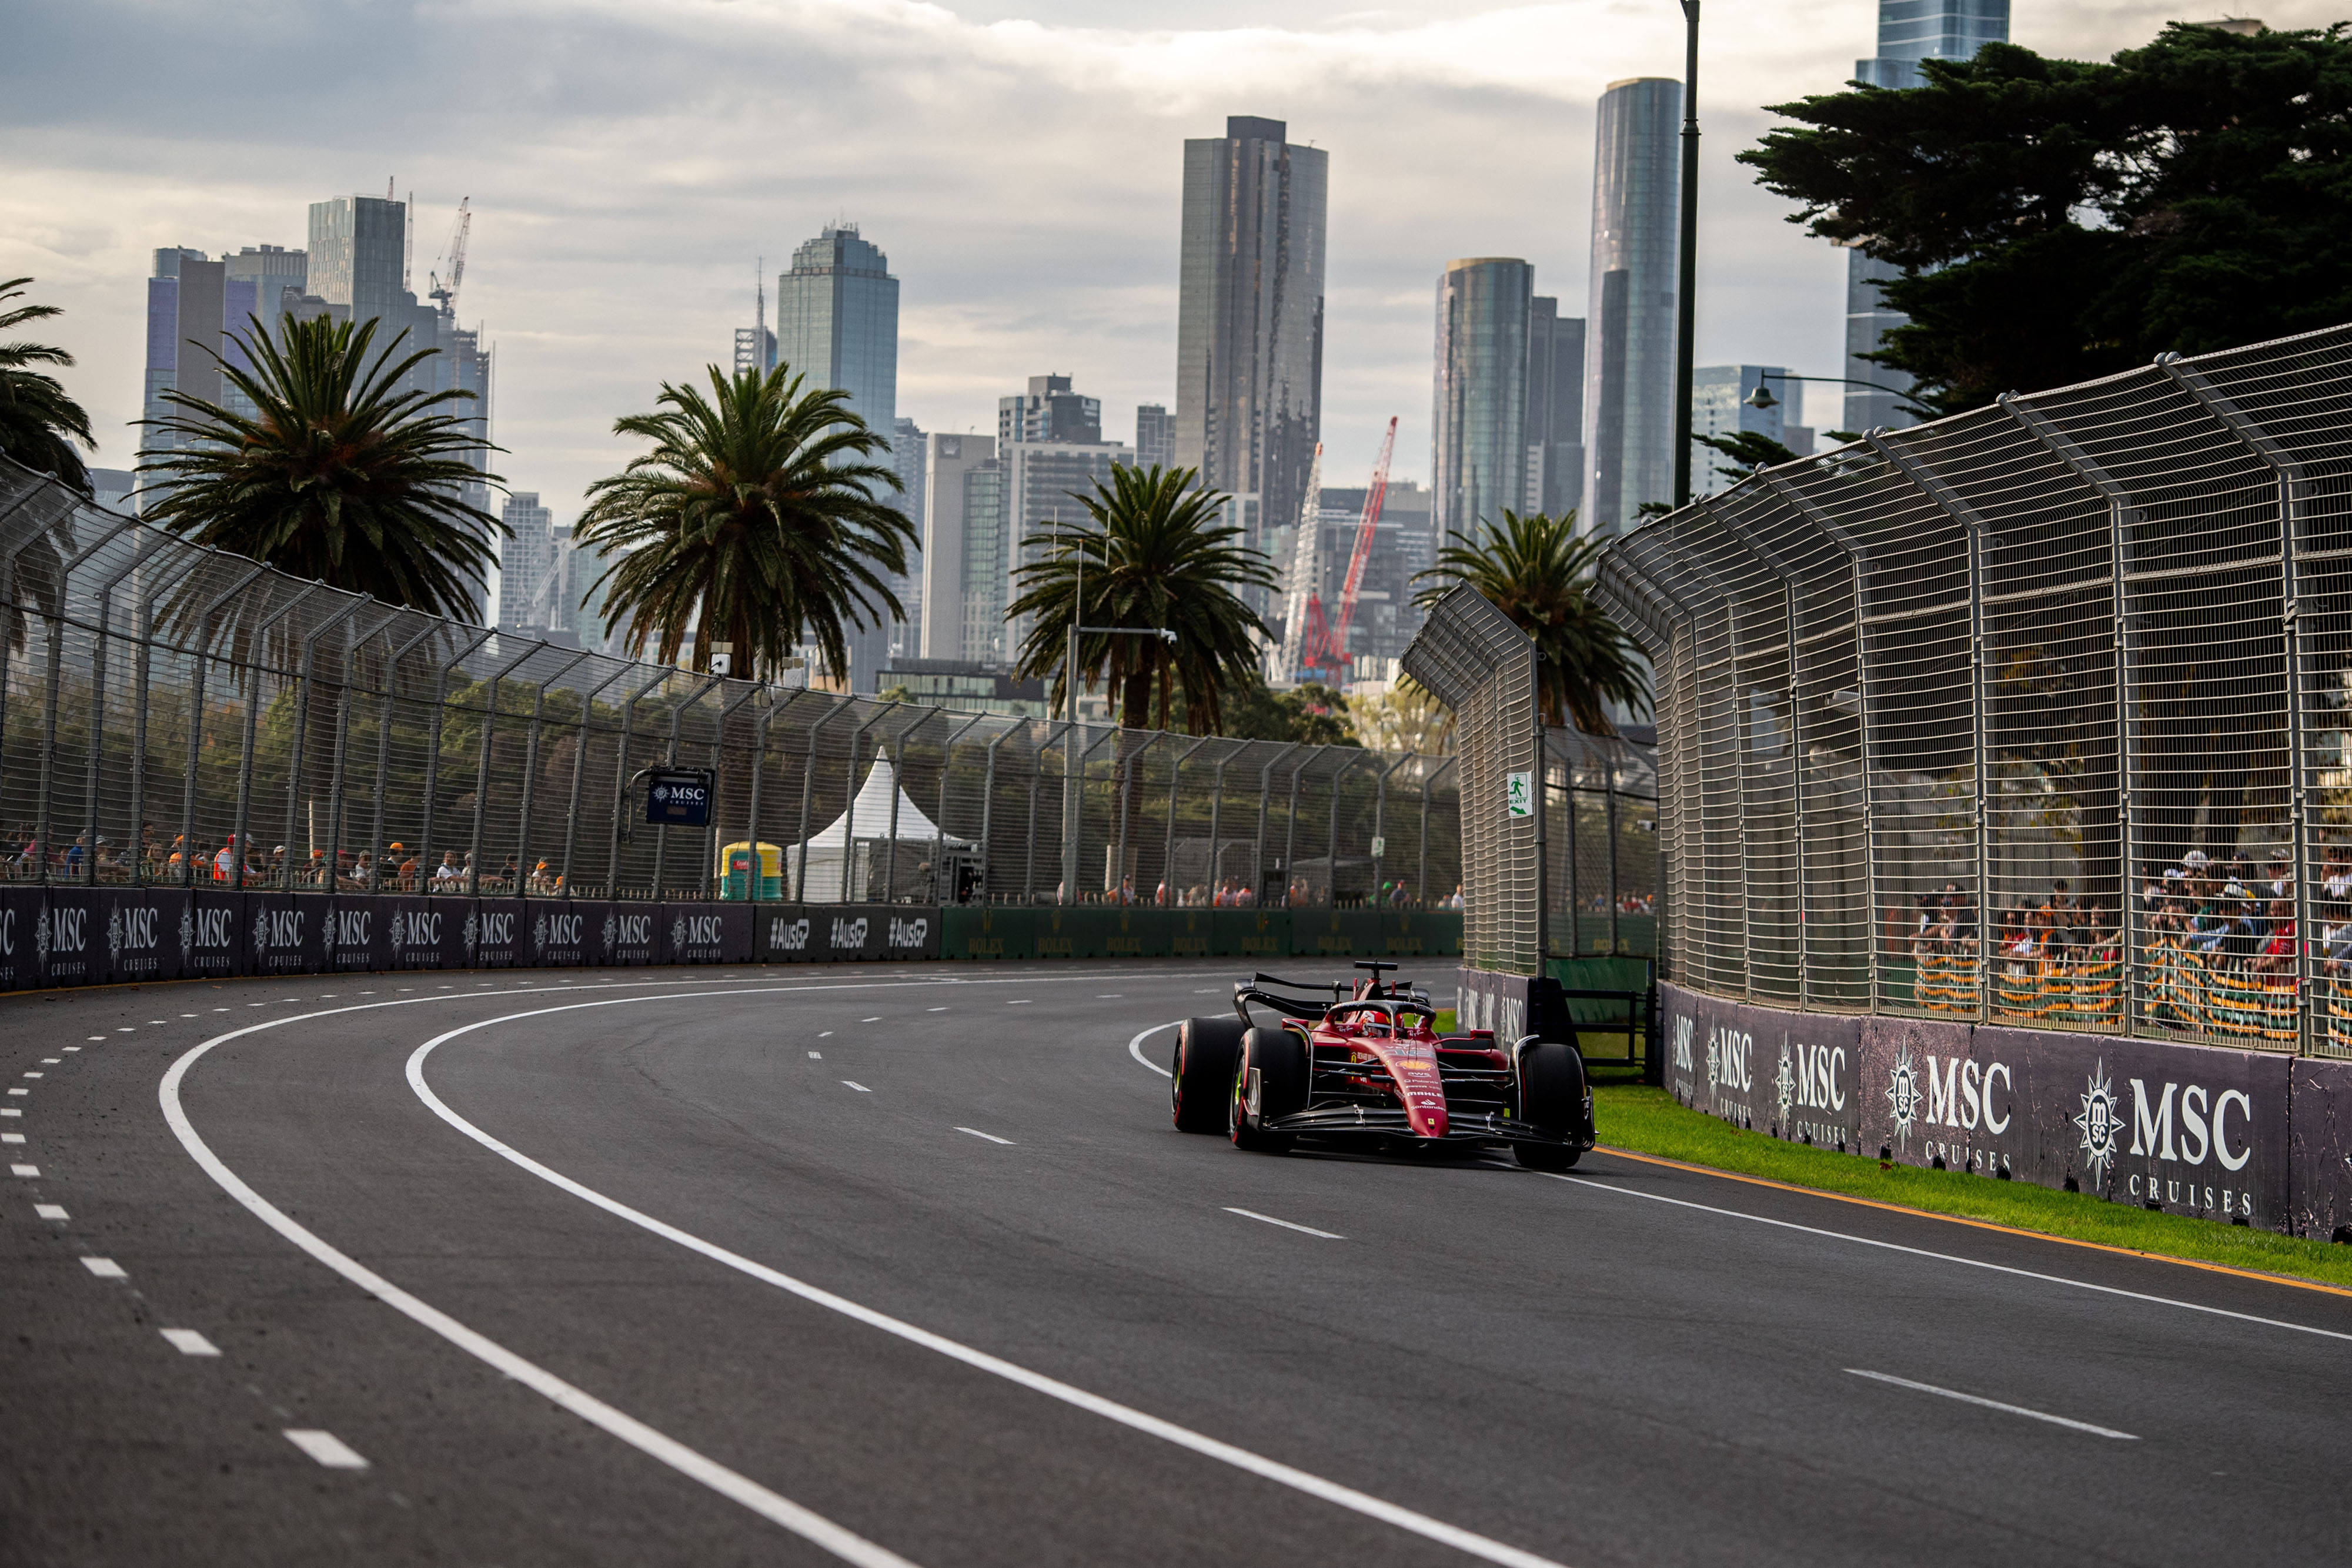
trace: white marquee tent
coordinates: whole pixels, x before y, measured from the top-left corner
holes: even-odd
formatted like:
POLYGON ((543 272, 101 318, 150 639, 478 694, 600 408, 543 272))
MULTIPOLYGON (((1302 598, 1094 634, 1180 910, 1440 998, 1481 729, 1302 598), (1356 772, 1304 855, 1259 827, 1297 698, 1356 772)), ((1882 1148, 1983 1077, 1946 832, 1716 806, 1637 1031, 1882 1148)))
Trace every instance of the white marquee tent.
MULTIPOLYGON (((842 901, 844 867, 849 864, 849 896, 855 900, 878 900, 887 889, 898 897, 930 898, 932 889, 918 885, 918 869, 942 846, 942 832, 898 785, 889 759, 877 757, 847 811, 805 841, 805 873, 803 870, 803 846, 796 844, 784 851, 782 870, 787 880, 805 879, 798 896, 807 902, 842 901), (885 877, 894 836, 892 807, 896 801, 895 839, 897 852, 894 874, 885 877)), ((973 849, 971 841, 944 835, 943 847, 950 851, 973 849)))

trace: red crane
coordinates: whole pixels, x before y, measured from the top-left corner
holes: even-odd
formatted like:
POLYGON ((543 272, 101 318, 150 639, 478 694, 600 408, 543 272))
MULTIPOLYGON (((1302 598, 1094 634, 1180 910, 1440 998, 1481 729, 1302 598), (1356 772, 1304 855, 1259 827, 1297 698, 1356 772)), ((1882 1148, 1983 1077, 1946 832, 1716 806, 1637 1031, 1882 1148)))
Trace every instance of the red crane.
POLYGON ((1335 621, 1327 621, 1318 595, 1309 600, 1307 609, 1306 642, 1300 663, 1303 670, 1318 668, 1329 671, 1334 685, 1344 681, 1352 664, 1348 653, 1349 635, 1384 499, 1399 418, 1391 417, 1366 495, 1335 621))

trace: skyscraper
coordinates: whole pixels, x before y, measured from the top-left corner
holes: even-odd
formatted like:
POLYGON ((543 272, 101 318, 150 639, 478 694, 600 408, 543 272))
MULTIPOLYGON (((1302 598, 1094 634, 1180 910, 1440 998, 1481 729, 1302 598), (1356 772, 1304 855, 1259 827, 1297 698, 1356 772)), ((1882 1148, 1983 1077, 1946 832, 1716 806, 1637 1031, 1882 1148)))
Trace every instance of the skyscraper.
POLYGON ((1438 285, 1433 428, 1433 523, 1440 532, 1474 535, 1480 522, 1500 523, 1502 512, 1521 507, 1528 489, 1528 411, 1533 267, 1517 258, 1481 257, 1450 261, 1438 285))
POLYGON ((903 486, 894 503, 916 527, 919 542, 909 559, 909 570, 894 584, 904 612, 893 627, 892 639, 900 655, 913 657, 919 652, 925 574, 920 554, 927 517, 927 435, 912 419, 898 417, 893 423, 891 463, 903 486))
MULTIPOLYGON (((1917 62, 1925 58, 1970 58, 1984 43, 2009 39, 2010 0, 1880 0, 1876 57, 1856 61, 1855 80, 1891 90, 1916 87, 1922 81, 1917 62)), ((1908 319, 1885 307, 1879 286, 1900 276, 1900 268, 1849 248, 1844 378, 1906 390, 1910 380, 1862 356, 1877 350, 1885 333, 1908 319)), ((1879 427, 1897 427, 1914 423, 1896 391, 1850 385, 1844 389, 1844 428, 1858 433, 1879 427)))
POLYGON ((1557 298, 1538 296, 1531 300, 1528 360, 1527 499, 1521 510, 1557 516, 1581 505, 1586 324, 1582 319, 1559 317, 1557 298))
MULTIPOLYGON (((1004 657, 1010 659, 1028 632, 1026 618, 1004 626, 1004 605, 1019 596, 1019 587, 1011 581, 1010 570, 1045 555, 1048 547, 1026 545, 1029 538, 1052 535, 1058 529, 1092 529, 1096 526, 1079 497, 1094 495, 1097 485, 1110 486, 1113 467, 1133 465, 1133 450, 1124 443, 1025 442, 998 446, 997 458, 1002 476, 1005 578, 993 612, 994 629, 1003 634, 1004 657)), ((989 624, 989 612, 976 604, 968 613, 977 624, 989 624)))
MULTIPOLYGON (((780 277, 777 307, 777 348, 780 362, 806 376, 809 388, 837 388, 848 392, 847 405, 870 429, 887 437, 895 429, 899 281, 889 275, 886 254, 862 238, 856 224, 829 225, 795 251, 791 271, 780 277)), ((892 628, 886 611, 879 624, 848 632, 847 690, 871 694, 887 662, 892 628)))
POLYGON ((924 442, 925 498, 922 612, 919 657, 938 661, 1003 660, 1003 613, 1011 563, 1005 549, 1002 484, 993 436, 934 433, 924 442))
POLYGON ((1156 466, 1165 468, 1172 463, 1174 445, 1174 421, 1162 404, 1148 403, 1137 406, 1136 464, 1147 469, 1156 466))
MULTIPOLYGON (((177 391, 248 416, 257 411, 222 373, 222 362, 242 371, 252 368, 245 345, 256 319, 273 331, 281 313, 302 296, 307 259, 304 252, 261 245, 212 262, 203 252, 184 247, 156 249, 147 298, 147 347, 142 399, 142 417, 156 421, 182 412, 164 401, 164 392, 177 391)), ((142 452, 171 451, 177 443, 170 432, 150 428, 142 434, 142 452)))
POLYGON ((1584 399, 1585 476, 1580 519, 1581 531, 1612 534, 1634 520, 1643 503, 1673 499, 1681 82, 1645 77, 1612 83, 1599 104, 1584 399))
POLYGON ((764 282, 764 258, 755 266, 755 322, 753 327, 735 329, 732 368, 738 371, 751 369, 766 373, 774 368, 778 359, 777 335, 767 324, 764 282))
POLYGON ((1236 517, 1255 545, 1265 525, 1285 528, 1297 519, 1320 429, 1328 153, 1288 142, 1283 121, 1235 115, 1221 138, 1187 140, 1184 148, 1174 463, 1200 469, 1202 485, 1237 497, 1236 517))
POLYGON ((537 492, 511 492, 501 507, 501 518, 512 532, 501 544, 498 628, 563 646, 583 646, 577 624, 579 590, 577 554, 570 543, 569 530, 555 528, 552 511, 542 505, 537 492))
POLYGON ((1074 392, 1071 377, 1051 374, 1029 377, 1027 392, 1000 399, 998 441, 1004 445, 1024 442, 1074 442, 1092 444, 1101 442, 1100 400, 1074 392))

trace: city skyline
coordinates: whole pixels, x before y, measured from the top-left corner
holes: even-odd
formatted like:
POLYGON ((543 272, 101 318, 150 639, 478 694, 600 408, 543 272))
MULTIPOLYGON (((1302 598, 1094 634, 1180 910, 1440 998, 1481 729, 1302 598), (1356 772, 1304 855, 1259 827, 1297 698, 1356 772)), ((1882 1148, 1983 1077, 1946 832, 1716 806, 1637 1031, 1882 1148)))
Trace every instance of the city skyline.
MULTIPOLYGON (((1680 71, 1681 17, 1560 5, 1465 13, 1428 5, 1360 21, 1339 7, 1181 8, 1139 31, 1064 3, 1021 11, 926 10, 914 16, 614 15, 559 5, 530 26, 496 13, 467 19, 468 48, 452 56, 440 31, 384 13, 338 25, 336 54, 366 53, 365 78, 312 68, 326 37, 256 15, 205 20, 94 5, 30 16, 0 77, 19 131, 0 208, 0 262, 68 312, 49 333, 80 360, 62 376, 100 429, 96 465, 129 467, 145 343, 134 299, 160 247, 304 246, 303 207, 324 191, 381 189, 385 172, 417 191, 419 279, 462 193, 477 212, 463 319, 498 347, 500 468, 568 517, 585 486, 632 455, 612 421, 649 407, 661 382, 696 380, 753 317, 751 267, 845 214, 883 235, 908 290, 898 408, 929 431, 986 432, 1007 383, 1048 364, 1101 397, 1106 432, 1131 434, 1138 404, 1173 406, 1181 142, 1237 112, 1285 119, 1297 140, 1333 151, 1322 435, 1327 482, 1362 483, 1389 414, 1402 414, 1397 476, 1428 481, 1429 278, 1449 255, 1527 256, 1574 315, 1585 295, 1594 103, 1609 79, 1680 71), (779 81, 825 107, 805 134, 772 89, 779 81), (200 47, 216 67, 196 96, 181 62, 200 47), (604 54, 636 62, 625 85, 581 63, 604 54), (541 58, 533 41, 553 26, 579 47, 541 58), (541 59, 520 90, 495 57, 541 59), (777 163, 768 136, 791 126, 797 153, 777 163), (967 156, 944 165, 928 150, 950 136, 967 156)), ((1706 50, 1697 358, 1838 373, 1846 256, 1804 235, 1731 159, 1774 121, 1755 106, 1840 87, 1877 16, 1868 0, 1769 3, 1734 30, 1713 12, 1706 50)), ((2166 9, 2127 4, 2095 14, 2022 7, 2011 36, 2044 52, 2098 58, 2154 36, 2166 9)), ((1834 389, 1814 388, 1807 423, 1839 427, 1834 389)), ((2273 27, 2324 22, 2315 5, 2264 8, 2273 27)))

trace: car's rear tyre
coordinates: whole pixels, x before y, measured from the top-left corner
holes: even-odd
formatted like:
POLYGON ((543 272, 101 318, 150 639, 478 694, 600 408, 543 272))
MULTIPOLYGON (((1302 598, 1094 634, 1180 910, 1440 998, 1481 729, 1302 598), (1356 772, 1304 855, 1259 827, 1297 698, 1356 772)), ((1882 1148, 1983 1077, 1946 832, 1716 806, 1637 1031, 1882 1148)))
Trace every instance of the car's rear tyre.
POLYGON ((1237 1054, 1228 1109, 1228 1134, 1236 1147, 1268 1153, 1286 1151, 1293 1141, 1289 1134, 1268 1130, 1265 1124, 1305 1108, 1307 1098, 1307 1067, 1305 1043, 1287 1030, 1254 1028, 1246 1031, 1237 1054))
POLYGON ((1226 1103, 1246 1026, 1237 1018, 1191 1018, 1180 1025, 1171 1076, 1171 1118, 1177 1131, 1212 1134, 1225 1130, 1226 1103))
MULTIPOLYGON (((1585 1132, 1587 1082, 1580 1052, 1565 1042, 1538 1041, 1518 1051, 1517 1067, 1520 1119, 1532 1126, 1568 1139, 1579 1139, 1585 1132)), ((1560 1172, 1573 1167, 1580 1156, 1581 1148, 1572 1144, 1515 1144, 1514 1155, 1519 1165, 1531 1169, 1560 1172)))

